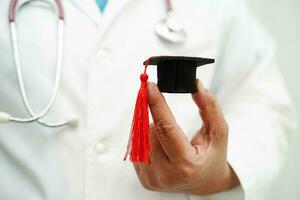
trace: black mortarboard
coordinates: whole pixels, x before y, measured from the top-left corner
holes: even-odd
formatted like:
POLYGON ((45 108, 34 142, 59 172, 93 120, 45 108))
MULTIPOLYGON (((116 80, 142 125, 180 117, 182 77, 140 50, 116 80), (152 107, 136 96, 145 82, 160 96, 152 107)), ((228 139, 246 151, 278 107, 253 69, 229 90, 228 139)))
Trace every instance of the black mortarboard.
POLYGON ((214 63, 214 59, 202 58, 194 57, 172 56, 161 56, 157 57, 153 57, 143 63, 146 65, 148 61, 148 65, 157 65, 157 80, 158 80, 157 84, 161 92, 170 93, 194 93, 197 91, 196 78, 196 73, 197 67, 208 64, 214 63))
POLYGON ((141 83, 137 98, 131 127, 130 136, 124 160, 129 156, 131 161, 134 162, 150 163, 151 148, 150 139, 149 116, 149 111, 148 94, 147 83, 148 79, 147 70, 148 65, 157 65, 157 74, 158 82, 157 84, 161 92, 174 93, 194 93, 197 91, 196 78, 196 73, 197 67, 207 64, 214 63, 214 60, 205 58, 189 57, 159 56, 161 57, 152 57, 144 62, 145 67, 144 72, 140 77, 141 83))

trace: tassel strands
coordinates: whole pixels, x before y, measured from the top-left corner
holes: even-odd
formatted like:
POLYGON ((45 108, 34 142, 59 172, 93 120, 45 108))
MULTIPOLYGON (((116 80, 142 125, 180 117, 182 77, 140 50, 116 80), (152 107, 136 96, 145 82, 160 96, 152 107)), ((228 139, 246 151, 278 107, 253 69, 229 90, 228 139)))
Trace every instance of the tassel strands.
POLYGON ((146 164, 150 162, 151 145, 150 143, 149 120, 149 116, 148 93, 147 86, 148 76, 146 71, 151 59, 148 59, 145 65, 144 73, 140 75, 141 85, 138 94, 135 106, 134 114, 131 127, 130 135, 127 148, 127 151, 125 155, 124 159, 125 161, 129 155, 130 161, 134 163, 144 163, 146 164))

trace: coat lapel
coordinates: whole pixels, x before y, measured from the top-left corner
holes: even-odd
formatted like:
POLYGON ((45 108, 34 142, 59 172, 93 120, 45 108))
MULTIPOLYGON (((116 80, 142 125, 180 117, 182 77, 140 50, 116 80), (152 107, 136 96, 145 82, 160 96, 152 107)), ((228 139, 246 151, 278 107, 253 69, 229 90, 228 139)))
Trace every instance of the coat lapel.
POLYGON ((122 9, 130 0, 108 0, 108 3, 103 15, 101 13, 96 3, 96 0, 71 0, 79 10, 80 10, 87 16, 97 25, 99 26, 100 24, 106 26, 115 18, 122 9))
POLYGON ((97 25, 99 25, 101 17, 101 14, 97 6, 95 1, 93 0, 71 0, 78 9, 83 13, 91 20, 97 25))

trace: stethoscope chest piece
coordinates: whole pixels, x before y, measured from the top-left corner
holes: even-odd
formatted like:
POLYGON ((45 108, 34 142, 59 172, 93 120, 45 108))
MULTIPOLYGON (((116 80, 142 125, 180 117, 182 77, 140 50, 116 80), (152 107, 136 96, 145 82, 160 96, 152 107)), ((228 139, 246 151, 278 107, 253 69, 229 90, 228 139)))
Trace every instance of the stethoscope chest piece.
POLYGON ((166 19, 165 19, 161 21, 156 25, 155 30, 156 33, 159 38, 170 43, 178 44, 179 43, 183 43, 185 42, 187 38, 187 34, 185 30, 182 25, 176 17, 173 11, 169 11, 167 15, 166 19))

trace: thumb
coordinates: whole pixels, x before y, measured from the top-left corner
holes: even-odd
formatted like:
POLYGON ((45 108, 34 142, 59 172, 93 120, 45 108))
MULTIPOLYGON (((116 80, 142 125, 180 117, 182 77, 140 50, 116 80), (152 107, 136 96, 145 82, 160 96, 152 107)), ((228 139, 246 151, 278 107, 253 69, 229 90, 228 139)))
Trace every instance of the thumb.
POLYGON ((200 115, 202 119, 203 123, 202 131, 200 132, 204 132, 211 143, 217 145, 222 145, 227 143, 227 141, 228 127, 221 109, 216 99, 210 91, 206 89, 200 81, 201 80, 197 80, 197 92, 192 95, 194 101, 197 106, 198 106, 200 115))

